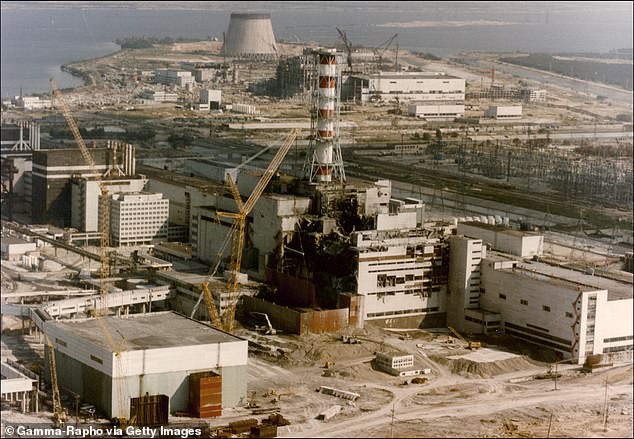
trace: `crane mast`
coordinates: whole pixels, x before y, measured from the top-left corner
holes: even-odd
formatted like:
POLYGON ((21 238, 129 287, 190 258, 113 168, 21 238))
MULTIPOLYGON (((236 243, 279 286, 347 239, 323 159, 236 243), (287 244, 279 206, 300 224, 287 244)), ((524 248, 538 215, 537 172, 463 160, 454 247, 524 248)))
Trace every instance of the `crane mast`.
POLYGON ((110 268, 108 255, 109 239, 109 203, 107 186, 103 184, 102 177, 87 146, 82 137, 80 131, 71 114, 67 104, 64 99, 54 79, 50 77, 50 82, 53 88, 54 93, 61 107, 63 115, 80 149, 82 155, 84 159, 89 166, 92 173, 97 179, 100 191, 99 206, 100 255, 100 305, 99 310, 94 310, 98 313, 103 313, 107 312, 107 292, 106 279, 109 275, 110 268))
MULTIPOLYGON (((289 135, 281 146, 256 185, 246 202, 243 202, 238 189, 231 176, 227 174, 227 183, 237 206, 238 212, 218 212, 217 215, 233 219, 233 225, 230 231, 231 237, 231 250, 230 271, 227 283, 227 292, 228 304, 221 318, 205 281, 202 285, 202 293, 205 300, 210 319, 213 326, 231 333, 234 329, 235 315, 239 293, 239 275, 242 259, 242 253, 245 235, 247 217, 250 213, 290 149, 300 130, 294 129, 289 135)), ((227 243, 228 235, 224 243, 227 243)))

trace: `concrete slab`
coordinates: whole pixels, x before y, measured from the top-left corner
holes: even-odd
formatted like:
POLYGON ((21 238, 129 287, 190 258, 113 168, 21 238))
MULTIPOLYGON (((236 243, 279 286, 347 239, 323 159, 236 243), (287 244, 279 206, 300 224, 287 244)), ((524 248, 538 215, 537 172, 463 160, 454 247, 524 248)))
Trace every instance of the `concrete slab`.
POLYGON ((61 321, 51 322, 50 325, 58 327, 84 339, 89 342, 110 350, 111 346, 103 330, 102 324, 107 328, 112 337, 119 339, 125 339, 124 345, 126 351, 155 349, 240 341, 241 339, 234 336, 178 314, 172 311, 146 314, 138 314, 120 318, 112 317, 101 318, 101 323, 96 319, 87 319, 71 321, 61 321))
POLYGON ((486 348, 482 348, 462 355, 458 355, 446 357, 451 360, 464 359, 475 362, 480 363, 485 363, 505 360, 513 358, 519 358, 519 356, 508 352, 499 351, 486 348))

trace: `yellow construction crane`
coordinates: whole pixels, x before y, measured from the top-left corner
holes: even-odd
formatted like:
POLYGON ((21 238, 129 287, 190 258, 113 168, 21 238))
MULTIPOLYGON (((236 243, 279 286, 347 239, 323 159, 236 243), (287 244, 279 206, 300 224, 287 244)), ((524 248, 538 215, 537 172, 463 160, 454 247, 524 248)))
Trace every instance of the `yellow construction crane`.
MULTIPOLYGON (((247 201, 243 203, 238 189, 231 176, 227 174, 227 181, 238 208, 238 212, 217 212, 219 216, 233 219, 233 225, 230 232, 232 244, 231 250, 230 269, 227 285, 227 294, 228 302, 227 307, 221 319, 210 292, 207 287, 207 282, 202 283, 202 288, 212 326, 223 329, 231 334, 234 330, 235 314, 239 293, 239 274, 241 266, 243 245, 245 237, 246 222, 247 218, 288 152, 300 130, 294 129, 289 135, 279 149, 253 190, 247 201)), ((223 301, 219 295, 219 302, 223 301)), ((228 234, 225 243, 229 236, 228 234)))
POLYGON ((65 101, 54 79, 50 77, 50 82, 53 88, 54 93, 61 107, 64 116, 79 147, 82 155, 89 166, 91 171, 98 181, 100 190, 99 209, 100 252, 100 299, 101 301, 99 309, 95 309, 96 314, 102 314, 107 313, 107 286, 105 281, 109 274, 109 260, 108 256, 109 238, 109 208, 108 191, 106 186, 102 181, 102 177, 86 144, 85 143, 65 101))
MULTIPOLYGON (((101 317, 108 313, 107 298, 107 285, 106 280, 110 273, 109 259, 108 255, 109 241, 109 215, 110 213, 107 186, 102 182, 102 177, 86 144, 83 139, 66 103, 54 79, 50 77, 50 82, 53 88, 54 93, 61 107, 64 116, 79 147, 83 157, 89 166, 91 171, 97 180, 100 189, 99 210, 100 254, 100 306, 95 308, 95 315, 108 343, 115 354, 117 368, 120 374, 122 373, 121 354, 122 347, 117 345, 114 340, 101 317)), ((119 407, 123 406, 123 393, 121 387, 121 380, 118 380, 117 389, 117 397, 119 401, 119 407)), ((132 422, 126 419, 122 418, 120 419, 126 423, 132 422)), ((126 340, 122 339, 122 346, 126 340)))
POLYGON ((449 326, 448 325, 448 329, 459 339, 466 344, 469 349, 474 350, 478 349, 482 346, 480 342, 468 341, 461 336, 458 331, 453 328, 449 326))
POLYGON ((54 423, 56 427, 61 427, 67 422, 67 415, 66 410, 62 407, 60 393, 58 384, 55 351, 54 347, 48 336, 45 335, 48 354, 49 369, 50 375, 52 393, 53 415, 54 423))

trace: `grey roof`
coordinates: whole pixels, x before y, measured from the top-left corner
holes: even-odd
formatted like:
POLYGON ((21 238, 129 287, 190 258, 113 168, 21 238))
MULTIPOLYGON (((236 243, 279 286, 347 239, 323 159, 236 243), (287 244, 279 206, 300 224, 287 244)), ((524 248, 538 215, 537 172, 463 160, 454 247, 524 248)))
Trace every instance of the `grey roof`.
POLYGON ((90 319, 70 321, 57 321, 50 323, 81 338, 88 342, 108 348, 114 349, 103 329, 102 324, 106 327, 116 347, 122 351, 144 350, 242 341, 242 339, 176 313, 170 311, 154 313, 131 315, 123 318, 111 317, 101 317, 101 323, 96 319, 90 319))

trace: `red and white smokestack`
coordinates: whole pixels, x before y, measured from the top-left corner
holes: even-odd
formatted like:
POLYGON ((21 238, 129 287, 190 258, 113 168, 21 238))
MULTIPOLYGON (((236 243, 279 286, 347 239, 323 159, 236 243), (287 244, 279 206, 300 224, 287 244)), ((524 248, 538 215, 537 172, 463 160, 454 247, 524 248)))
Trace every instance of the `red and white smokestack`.
POLYGON ((336 92, 336 79, 337 75, 336 70, 336 49, 323 49, 318 53, 319 63, 319 76, 318 81, 319 87, 318 110, 317 133, 315 156, 315 178, 317 182, 328 182, 332 181, 333 162, 333 143, 337 134, 335 127, 336 113, 335 109, 337 93, 336 92))

